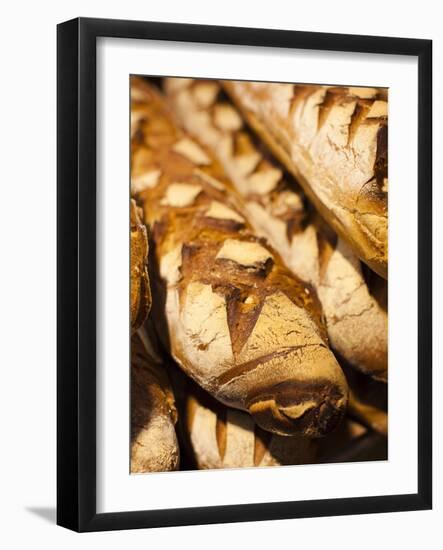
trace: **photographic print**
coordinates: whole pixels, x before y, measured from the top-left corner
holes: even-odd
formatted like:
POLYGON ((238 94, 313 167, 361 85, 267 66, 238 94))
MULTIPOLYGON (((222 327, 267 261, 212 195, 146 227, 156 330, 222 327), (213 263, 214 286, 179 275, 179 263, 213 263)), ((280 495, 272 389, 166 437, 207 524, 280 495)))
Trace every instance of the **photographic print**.
POLYGON ((130 472, 134 474, 183 470, 243 468, 384 460, 388 459, 388 291, 388 89, 305 83, 282 83, 131 76, 130 81, 130 143, 131 153, 130 212, 131 417, 130 472))
POLYGON ((57 523, 79 532, 393 512, 432 508, 432 44, 430 40, 185 24, 79 18, 58 25, 57 229, 57 523))

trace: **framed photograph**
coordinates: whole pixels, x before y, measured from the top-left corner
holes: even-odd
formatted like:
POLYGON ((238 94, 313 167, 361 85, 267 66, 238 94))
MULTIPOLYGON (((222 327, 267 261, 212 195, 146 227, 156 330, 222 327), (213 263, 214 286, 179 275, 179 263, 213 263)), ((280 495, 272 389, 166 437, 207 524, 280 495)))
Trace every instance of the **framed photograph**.
POLYGON ((432 505, 432 319, 431 172, 432 42, 427 40, 79 18, 58 25, 58 490, 57 523, 76 532, 430 509, 432 505))

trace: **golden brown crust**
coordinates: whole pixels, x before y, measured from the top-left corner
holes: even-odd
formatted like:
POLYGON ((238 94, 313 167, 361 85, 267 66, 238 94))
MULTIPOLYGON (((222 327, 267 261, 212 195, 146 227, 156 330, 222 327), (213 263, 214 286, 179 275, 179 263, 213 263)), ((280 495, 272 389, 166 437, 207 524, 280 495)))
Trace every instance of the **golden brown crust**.
POLYGON ((182 401, 178 401, 180 416, 180 428, 184 444, 191 456, 193 462, 198 469, 208 469, 277 466, 314 463, 317 445, 313 440, 300 436, 281 436, 261 430, 254 422, 251 416, 241 411, 224 406, 213 398, 198 386, 188 379, 179 381, 184 385, 182 401))
POLYGON ((137 138, 133 143, 132 170, 136 179, 137 197, 144 209, 145 220, 151 228, 160 280, 163 284, 169 342, 172 354, 182 368, 213 396, 227 405, 251 412, 263 429, 284 434, 302 433, 314 437, 326 433, 338 423, 346 406, 347 390, 343 374, 327 344, 327 336, 321 317, 321 308, 314 291, 286 269, 278 255, 264 240, 256 237, 244 215, 243 204, 209 153, 179 130, 161 97, 149 86, 134 79, 131 86, 146 95, 143 105, 145 117, 137 138), (155 172, 157 177, 144 178, 145 185, 138 185, 146 175, 155 172))
MULTIPOLYGON (((331 344, 346 360, 362 371, 383 380, 387 379, 387 318, 386 303, 381 303, 373 293, 374 282, 365 280, 360 262, 347 245, 333 233, 307 203, 302 190, 282 166, 260 144, 245 125, 239 112, 223 93, 218 81, 167 78, 164 82, 164 86, 175 112, 187 131, 202 143, 210 148, 219 160, 245 201, 248 217, 257 233, 266 237, 292 271, 315 287, 322 303, 331 344)), ((386 282, 376 276, 378 280, 376 287, 386 287, 386 282)))
POLYGON ((388 186, 387 163, 387 108, 386 93, 373 89, 372 95, 355 88, 283 84, 237 81, 224 81, 223 85, 242 111, 250 124, 273 151, 282 163, 295 175, 318 210, 361 259, 383 277, 387 278, 387 192, 388 186))
MULTIPOLYGON (((330 251, 330 256, 320 260, 319 282, 316 287, 325 313, 328 331, 334 349, 350 363, 364 373, 380 381, 387 382, 388 374, 388 320, 386 295, 387 291, 387 282, 371 271, 370 280, 365 279, 361 263, 344 241, 340 237, 330 251), (384 299, 380 294, 384 292, 384 299)), ((330 242, 323 239, 320 244, 325 248, 330 247, 330 242)))
POLYGON ((291 248, 293 237, 304 230, 308 222, 309 214, 303 191, 268 152, 245 125, 239 112, 223 93, 220 83, 213 81, 185 79, 169 78, 164 80, 164 86, 171 104, 180 121, 189 133, 214 153, 238 191, 243 197, 248 216, 256 232, 264 236, 288 263, 289 267, 297 273, 301 269, 294 269, 296 260, 291 248), (212 90, 211 103, 201 101, 202 90, 208 88, 212 90))
POLYGON ((149 312, 151 304, 151 297, 147 266, 148 244, 146 228, 142 223, 140 219, 135 201, 131 198, 130 205, 131 241, 130 268, 131 278, 131 289, 130 294, 131 308, 131 328, 132 332, 136 331, 143 323, 149 312))
POLYGON ((157 355, 145 330, 141 329, 131 338, 131 473, 139 473, 174 470, 178 469, 179 461, 179 449, 174 427, 177 417, 174 398, 164 367, 162 359, 157 355))

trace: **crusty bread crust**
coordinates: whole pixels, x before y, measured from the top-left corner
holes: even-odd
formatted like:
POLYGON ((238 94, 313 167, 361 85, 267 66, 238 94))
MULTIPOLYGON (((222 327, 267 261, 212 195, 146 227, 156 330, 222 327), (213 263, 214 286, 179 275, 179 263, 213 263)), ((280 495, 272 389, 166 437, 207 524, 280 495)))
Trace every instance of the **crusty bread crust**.
POLYGON ((142 325, 148 314, 151 306, 151 296, 147 266, 148 246, 148 242, 146 228, 140 219, 139 213, 135 201, 131 199, 130 204, 130 219, 131 243, 130 266, 131 289, 130 291, 131 329, 133 333, 142 325))
POLYGON ((173 394, 165 370, 164 362, 155 351, 146 331, 142 328, 132 336, 131 343, 131 473, 139 473, 174 470, 178 469, 180 453, 174 425, 177 418, 173 394))
POLYGON ((161 336, 168 341, 172 355, 184 370, 205 389, 224 404, 250 412, 263 429, 282 434, 304 434, 315 438, 333 429, 340 420, 346 407, 347 388, 344 376, 327 344, 327 335, 322 319, 321 308, 314 290, 291 273, 283 264, 279 256, 266 242, 255 235, 245 216, 243 204, 208 151, 180 131, 163 100, 155 90, 139 80, 132 79, 133 108, 143 112, 143 122, 132 141, 132 188, 144 210, 144 220, 150 226, 159 278, 164 290, 167 332, 161 336))
POLYGON ((227 407, 216 400, 188 379, 179 381, 184 386, 181 397, 177 402, 179 413, 179 425, 185 447, 191 455, 193 462, 198 469, 210 469, 276 466, 314 463, 317 445, 315 440, 300 436, 285 437, 261 430, 247 413, 227 407))
MULTIPOLYGON (((380 381, 387 382, 388 374, 388 339, 387 286, 385 281, 380 278, 373 283, 372 290, 368 285, 363 274, 361 263, 344 241, 339 238, 327 257, 321 263, 317 288, 327 321, 328 333, 336 351, 360 371, 380 381), (377 292, 377 284, 382 292, 377 292)), ((331 245, 327 241, 322 243, 324 248, 331 245)))
POLYGON ((224 87, 242 111, 250 124, 289 171, 295 175, 309 197, 321 214, 364 262, 381 276, 387 279, 388 251, 387 193, 388 189, 387 158, 387 90, 307 85, 301 85, 238 81, 223 81, 224 87))
MULTIPOLYGON (((381 380, 387 380, 387 306, 374 296, 364 277, 361 264, 350 248, 341 238, 337 239, 307 203, 303 191, 277 160, 270 155, 255 139, 251 131, 246 127, 238 110, 221 92, 221 84, 216 81, 169 78, 164 80, 164 86, 175 113, 188 132, 206 146, 215 154, 237 189, 245 201, 248 217, 258 234, 266 237, 292 271, 315 287, 322 303, 331 344, 347 361, 360 370, 381 380)), ((386 282, 376 276, 378 285, 386 287, 386 282)))

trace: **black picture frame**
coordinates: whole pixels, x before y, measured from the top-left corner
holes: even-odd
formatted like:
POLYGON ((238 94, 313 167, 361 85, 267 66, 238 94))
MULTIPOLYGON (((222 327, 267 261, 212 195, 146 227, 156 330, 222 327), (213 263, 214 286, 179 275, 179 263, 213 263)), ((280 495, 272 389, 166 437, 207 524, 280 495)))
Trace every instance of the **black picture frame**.
POLYGON ((58 192, 57 205, 57 441, 57 524, 78 531, 91 531, 328 516, 431 509, 432 503, 432 192, 432 42, 427 40, 213 26, 116 20, 78 18, 58 25, 57 34, 58 59, 57 64, 57 170, 58 192), (96 510, 96 182, 96 41, 98 37, 142 39, 351 52, 407 55, 417 57, 418 63, 418 292, 418 489, 416 494, 236 505, 98 514, 96 510))

